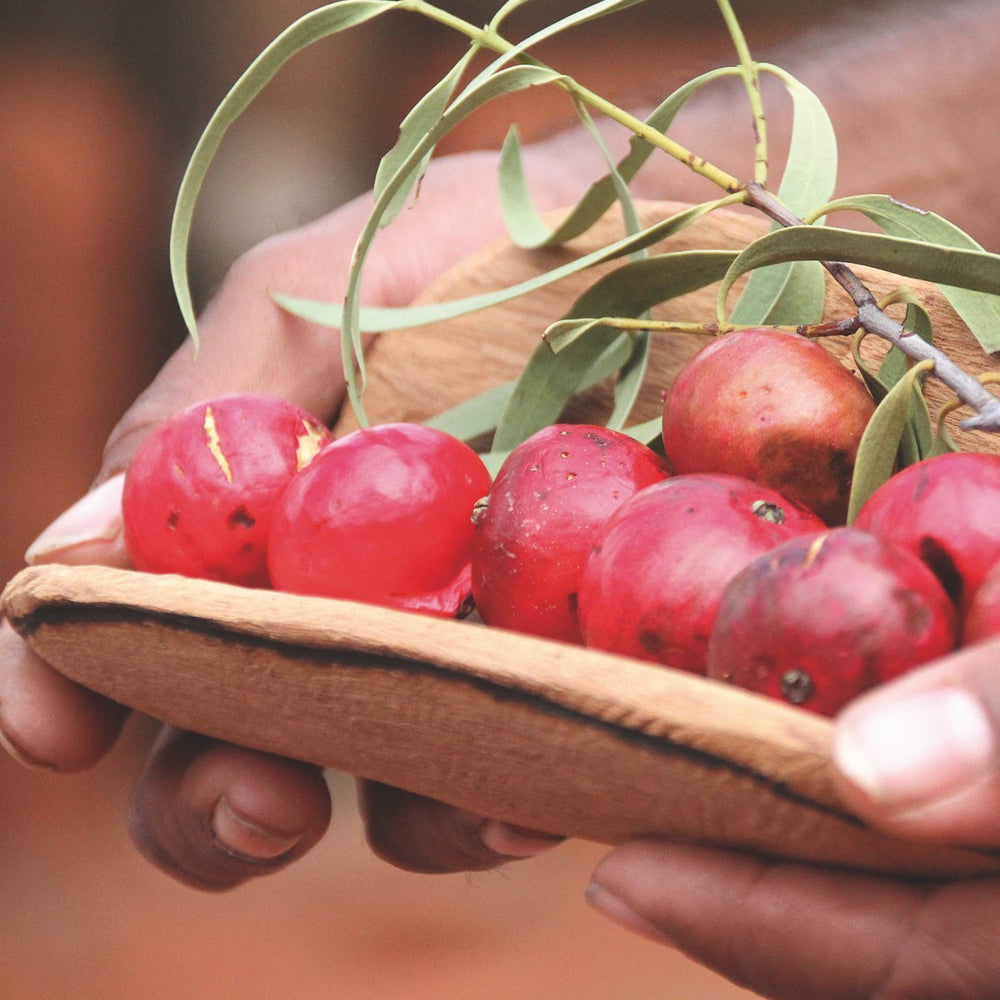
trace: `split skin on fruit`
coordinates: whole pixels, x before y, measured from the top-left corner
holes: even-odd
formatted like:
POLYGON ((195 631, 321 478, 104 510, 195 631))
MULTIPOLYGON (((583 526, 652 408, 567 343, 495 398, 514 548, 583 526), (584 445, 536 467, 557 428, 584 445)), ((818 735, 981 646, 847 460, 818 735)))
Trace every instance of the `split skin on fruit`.
POLYGON ((122 502, 123 528, 128 555, 136 570, 158 573, 172 573, 255 587, 268 587, 267 546, 273 509, 290 479, 311 461, 329 438, 329 432, 316 417, 282 400, 255 394, 235 394, 204 401, 179 412, 160 425, 141 445, 126 471, 122 502))

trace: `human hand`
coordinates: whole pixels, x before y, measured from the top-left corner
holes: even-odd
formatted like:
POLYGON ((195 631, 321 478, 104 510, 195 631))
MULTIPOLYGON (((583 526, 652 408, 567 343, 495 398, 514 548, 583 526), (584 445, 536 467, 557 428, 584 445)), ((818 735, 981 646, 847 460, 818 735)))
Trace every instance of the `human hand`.
MULTIPOLYGON (((995 943, 1000 930, 1000 878, 936 882, 906 881, 762 859, 723 850, 641 841, 613 850, 596 869, 587 897, 599 911, 636 932, 673 946, 732 980, 774 1000, 841 1000, 868 998, 979 1000, 997 996, 1000 962, 995 943)), ((993 641, 968 648, 857 700, 835 721, 834 770, 844 799, 870 824, 896 835, 955 845, 994 849, 1000 848, 1000 642, 993 641)))
MULTIPOLYGON (((343 294, 353 246, 371 202, 364 197, 305 228, 267 241, 236 263, 200 320, 201 348, 196 360, 191 342, 182 347, 120 421, 107 444, 96 488, 43 532, 29 550, 29 561, 127 566, 119 513, 123 472, 140 442, 167 416, 198 400, 230 391, 264 392, 287 399, 328 420, 342 403, 343 383, 337 334, 282 313, 268 297, 271 289, 330 301, 343 294)), ((225 889, 253 876, 279 869, 308 851, 324 834, 331 810, 327 787, 318 768, 167 728, 158 737, 136 787, 129 816, 135 840, 147 857, 182 881, 203 888, 225 889)), ((466 154, 435 162, 424 181, 418 201, 382 234, 370 258, 363 294, 367 303, 405 305, 438 274, 502 231, 495 192, 495 154, 466 154)), ((116 741, 128 711, 64 678, 31 653, 6 623, 0 633, 0 738, 21 762, 69 773, 89 767, 116 741)), ((398 865, 426 872, 491 867, 510 857, 537 852, 553 842, 378 785, 365 785, 360 796, 373 849, 398 865)), ((546 177, 565 177, 528 152, 529 168, 537 167, 542 206, 570 198, 554 184, 546 194, 546 177)))

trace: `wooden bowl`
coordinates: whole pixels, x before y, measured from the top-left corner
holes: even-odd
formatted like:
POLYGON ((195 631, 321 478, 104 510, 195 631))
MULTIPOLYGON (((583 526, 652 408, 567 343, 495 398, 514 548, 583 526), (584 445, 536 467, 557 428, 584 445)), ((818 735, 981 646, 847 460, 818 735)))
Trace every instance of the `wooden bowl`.
MULTIPOLYGON (((611 844, 643 834, 743 849, 772 856, 878 872, 949 878, 1000 872, 1000 855, 895 840, 867 827, 837 799, 828 765, 831 724, 815 715, 703 678, 626 658, 483 627, 351 603, 96 567, 39 566, 22 571, 3 592, 3 612, 38 654, 67 676, 155 718, 198 732, 395 785, 516 824, 611 844)), ((594 278, 572 278, 513 303, 435 327, 382 335, 372 355, 367 405, 375 420, 418 420, 516 374, 544 329, 594 278)), ((610 215, 596 231, 566 249, 527 253, 500 243, 462 264, 427 292, 432 298, 451 298, 516 281, 614 236, 619 223, 610 215)), ((670 241, 672 246, 740 246, 762 227, 751 216, 717 214, 670 241)), ((978 368, 989 363, 939 293, 921 286, 946 349, 978 368)), ((661 386, 697 345, 666 337, 659 345, 636 421, 657 413, 661 386)), ((712 317, 713 289, 674 302, 659 315, 687 319, 712 317)), ((600 412, 608 395, 598 390, 578 409, 581 419, 600 412)), ((831 287, 830 315, 850 313, 850 303, 831 287)), ((877 292, 889 286, 883 276, 862 271, 877 292)), ((983 436, 974 446, 996 450, 993 439, 983 436)), ((646 217, 674 206, 645 205, 646 217)), ((352 426, 346 413, 338 429, 352 426)))

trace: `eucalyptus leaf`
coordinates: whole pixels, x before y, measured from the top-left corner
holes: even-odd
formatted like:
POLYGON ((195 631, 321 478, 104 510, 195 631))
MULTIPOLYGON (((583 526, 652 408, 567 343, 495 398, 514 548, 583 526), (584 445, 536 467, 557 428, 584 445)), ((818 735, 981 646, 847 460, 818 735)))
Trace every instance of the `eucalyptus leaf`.
MULTIPOLYGON (((373 184, 373 193, 377 200, 392 176, 430 129, 443 115, 456 88, 478 50, 478 46, 471 46, 465 54, 439 82, 419 100, 401 123, 399 137, 396 144, 380 161, 373 184)), ((380 227, 386 227, 402 209, 410 192, 424 174, 433 150, 428 148, 404 181, 399 185, 395 195, 386 208, 379 221, 380 227)))
MULTIPOLYGON (((864 214, 889 235, 921 240, 938 245, 976 251, 984 250, 975 240, 948 220, 934 213, 915 208, 884 195, 864 195, 837 200, 822 207, 817 213, 828 214, 836 211, 851 210, 864 214)), ((1000 350, 1000 298, 995 294, 984 295, 979 289, 971 291, 964 285, 950 285, 942 281, 937 281, 941 290, 987 353, 1000 350)))
POLYGON ((181 182, 172 219, 169 257, 173 284, 180 311, 189 332, 196 345, 198 341, 197 317, 191 294, 188 273, 188 249, 195 204, 210 166, 226 132, 283 65, 296 54, 314 42, 365 22, 396 7, 394 0, 339 0, 304 15, 277 36, 256 58, 239 78, 212 115, 193 151, 181 182))
MULTIPOLYGON (((795 215, 804 215, 831 198, 836 183, 838 154, 836 136, 825 108, 815 94, 787 72, 770 64, 761 64, 758 69, 779 77, 791 97, 793 106, 793 125, 788 155, 777 196, 795 215)), ((729 318, 733 323, 743 325, 795 325, 820 321, 823 317, 826 285, 822 265, 815 261, 796 261, 753 270, 729 318)))
MULTIPOLYGON (((499 195, 508 233, 517 246, 532 248, 561 244, 584 233, 612 206, 617 196, 615 179, 612 171, 590 186, 578 203, 554 230, 542 220, 534 205, 524 171, 519 137, 516 129, 510 129, 502 147, 499 168, 499 195)), ((660 132, 666 132, 684 103, 703 86, 723 77, 739 74, 738 67, 725 67, 705 73, 676 90, 647 117, 646 124, 660 132)), ((632 135, 629 153, 617 163, 617 174, 626 182, 631 181, 655 148, 641 136, 632 135)), ((821 200, 829 198, 829 191, 821 200)))
POLYGON ((558 72, 543 66, 528 65, 508 67, 490 75, 480 74, 474 83, 467 86, 451 105, 412 146, 406 156, 402 156, 392 172, 386 171, 383 185, 355 246, 344 298, 341 327, 341 353, 350 401, 361 423, 366 423, 366 416, 361 400, 365 377, 360 318, 360 286, 365 261, 380 227, 382 218, 393 209, 398 194, 406 185, 427 155, 445 135, 472 112, 498 97, 534 86, 550 83, 563 78, 558 72))
MULTIPOLYGON (((496 432, 493 447, 502 450, 512 448, 538 430, 556 421, 568 401, 580 390, 592 360, 616 343, 632 343, 631 336, 605 326, 598 325, 556 355, 546 344, 541 344, 526 364, 496 432)), ((734 258, 734 251, 677 251, 632 261, 596 282, 576 300, 567 317, 600 315, 637 316, 659 303, 718 281, 734 258)))
POLYGON ((717 306, 720 319, 725 317, 726 300, 734 282, 742 275, 757 268, 792 260, 839 261, 870 266, 913 278, 994 294, 1000 294, 1000 256, 981 250, 962 249, 898 237, 833 228, 801 225, 770 232, 754 241, 740 253, 721 285, 717 306))
MULTIPOLYGON (((657 244, 692 224, 716 208, 729 202, 727 198, 688 208, 655 223, 634 235, 626 236, 594 251, 517 284, 493 291, 450 301, 401 307, 360 307, 358 314, 359 327, 362 333, 375 333, 422 326, 443 321, 498 305, 598 265, 616 260, 657 244)), ((344 320, 344 304, 337 302, 326 302, 274 292, 271 298, 289 313, 316 324, 341 330, 344 320)), ((735 257, 735 252, 725 251, 730 261, 735 257)))
POLYGON ((515 380, 510 380, 459 403, 424 421, 427 426, 444 431, 466 442, 479 438, 494 431, 515 387, 515 380))
POLYGON ((653 445, 660 440, 662 432, 662 418, 658 417, 639 424, 624 428, 622 432, 646 445, 653 445))
POLYGON ((862 436, 855 462, 848 513, 848 523, 853 523, 858 511, 872 494, 893 474, 902 437, 911 411, 913 393, 920 391, 920 379, 934 366, 932 361, 924 361, 912 367, 891 389, 877 407, 862 436))

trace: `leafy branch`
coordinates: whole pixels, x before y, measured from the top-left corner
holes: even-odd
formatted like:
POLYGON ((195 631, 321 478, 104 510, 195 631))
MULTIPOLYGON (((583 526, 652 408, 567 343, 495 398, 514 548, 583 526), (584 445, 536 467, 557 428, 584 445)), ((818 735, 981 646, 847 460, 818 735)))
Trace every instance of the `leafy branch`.
MULTIPOLYGON (((783 68, 754 61, 729 0, 715 0, 734 44, 739 65, 710 71, 680 87, 643 120, 534 57, 530 50, 557 34, 628 8, 643 0, 598 0, 513 43, 500 32, 505 19, 528 0, 507 0, 485 26, 476 25, 425 0, 337 0, 296 20, 253 61, 212 116, 192 156, 179 193, 171 237, 171 267, 181 311, 195 340, 197 326, 186 274, 188 244, 195 203, 222 136, 279 69, 297 52, 319 40, 393 11, 417 14, 465 37, 469 49, 405 117, 395 146, 384 156, 374 183, 375 203, 355 247, 343 303, 321 303, 275 294, 275 301, 293 314, 339 329, 349 396, 362 424, 365 374, 362 334, 434 322, 491 306, 601 263, 624 261, 616 271, 596 282, 549 332, 550 344, 541 344, 516 381, 454 412, 458 423, 475 410, 474 426, 495 428, 494 449, 510 446, 555 418, 570 395, 616 372, 627 389, 616 402, 614 420, 623 420, 643 366, 644 338, 658 325, 644 318, 647 310, 678 295, 721 281, 716 323, 689 324, 690 329, 723 331, 749 325, 789 326, 815 335, 849 333, 861 328, 886 340, 922 374, 929 370, 975 411, 964 427, 1000 431, 1000 401, 927 338, 889 317, 848 263, 863 264, 937 283, 986 351, 1000 349, 1000 261, 947 221, 874 194, 831 202, 836 176, 836 137, 821 101, 783 68), (582 234, 619 200, 630 229, 622 239, 520 284, 463 300, 397 309, 370 309, 360 305, 361 274, 378 230, 390 224, 415 191, 438 142, 468 116, 500 96, 536 86, 553 86, 564 92, 603 151, 609 168, 554 230, 535 213, 523 171, 517 135, 511 131, 500 155, 501 204, 513 239, 522 246, 549 246, 582 234), (676 113, 698 90, 732 74, 742 77, 754 126, 753 179, 745 182, 668 135, 676 113), (719 188, 723 195, 641 229, 631 207, 627 184, 654 152, 665 153, 719 188), (635 258, 706 215, 732 203, 750 205, 776 226, 741 251, 666 252, 635 258), (793 101, 793 123, 788 155, 777 192, 769 188, 767 117, 760 85, 762 73, 778 78, 793 101), (858 313, 846 320, 824 323, 825 269, 848 292, 858 313), (617 124, 630 134, 628 155, 614 164, 590 118, 593 113, 617 124), (846 207, 866 213, 885 235, 840 230, 822 224, 827 215, 846 207), (727 312, 727 296, 738 276, 750 273, 736 306, 727 312), (467 81, 475 55, 494 57, 467 81)), ((448 426, 449 414, 435 419, 448 426)))

